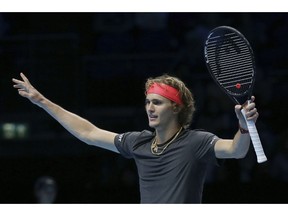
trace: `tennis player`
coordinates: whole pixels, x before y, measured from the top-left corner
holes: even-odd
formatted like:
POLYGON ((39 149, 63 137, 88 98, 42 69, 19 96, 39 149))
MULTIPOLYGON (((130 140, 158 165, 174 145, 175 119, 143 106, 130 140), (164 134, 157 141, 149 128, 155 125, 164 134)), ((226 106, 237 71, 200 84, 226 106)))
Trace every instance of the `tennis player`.
MULTIPOLYGON (((112 151, 120 154, 126 158, 135 160, 138 172, 140 189, 141 203, 201 203, 206 171, 210 165, 218 165, 218 159, 239 159, 244 157, 248 151, 250 143, 250 138, 245 120, 241 113, 241 105, 235 105, 235 112, 238 119, 239 129, 232 139, 222 139, 210 132, 189 129, 190 124, 195 110, 194 101, 192 94, 182 81, 175 77, 165 75, 154 78, 149 78, 146 83, 146 97, 145 106, 149 123, 152 131, 147 130, 130 132, 119 134, 99 128, 85 119, 66 110, 45 97, 31 85, 29 81, 22 72, 20 75, 22 79, 13 79, 14 84, 14 88, 18 89, 19 94, 45 110, 73 135, 87 144, 92 145, 112 151)), ((250 120, 256 121, 259 115, 255 107, 255 97, 253 96, 250 104, 242 107, 246 110, 246 117, 250 120)))

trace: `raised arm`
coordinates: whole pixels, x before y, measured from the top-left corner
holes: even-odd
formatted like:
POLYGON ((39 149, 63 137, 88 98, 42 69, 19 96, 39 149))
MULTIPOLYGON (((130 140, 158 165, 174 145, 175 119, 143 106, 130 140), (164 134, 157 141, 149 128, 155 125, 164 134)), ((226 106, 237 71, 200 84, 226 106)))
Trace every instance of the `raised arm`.
MULTIPOLYGON (((235 112, 237 117, 239 121, 239 129, 235 135, 233 139, 221 139, 217 141, 215 145, 215 149, 216 157, 219 158, 241 158, 245 157, 249 149, 250 143, 250 134, 249 136, 247 125, 245 120, 241 112, 242 106, 240 105, 236 105, 235 108, 235 112), (245 129, 243 130, 247 132, 241 133, 240 128, 245 129)), ((256 122, 259 115, 255 106, 255 98, 256 97, 252 96, 251 101, 252 102, 242 108, 246 110, 246 116, 247 120, 252 120, 256 122)))
POLYGON ((30 100, 32 103, 37 105, 42 108, 62 125, 66 129, 72 134, 79 139, 87 144, 92 145, 99 147, 119 153, 114 143, 114 139, 117 134, 112 132, 101 129, 97 127, 85 119, 75 114, 68 111, 44 97, 39 91, 33 87, 27 78, 23 73, 20 73, 22 80, 15 79, 11 79, 14 83, 13 87, 17 89, 20 95, 30 100))

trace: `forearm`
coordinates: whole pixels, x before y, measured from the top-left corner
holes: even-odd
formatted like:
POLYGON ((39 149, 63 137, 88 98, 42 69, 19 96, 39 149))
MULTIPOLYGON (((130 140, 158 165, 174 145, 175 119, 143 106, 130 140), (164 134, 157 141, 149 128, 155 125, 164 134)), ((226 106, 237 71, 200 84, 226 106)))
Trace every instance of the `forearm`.
POLYGON ((232 146, 233 152, 236 156, 236 158, 244 158, 247 153, 249 149, 250 143, 250 137, 247 125, 246 120, 256 122, 259 115, 256 108, 255 107, 255 101, 254 103, 255 97, 253 96, 252 95, 250 103, 248 103, 242 106, 240 105, 236 105, 235 108, 235 112, 237 117, 239 121, 239 129, 234 138, 232 142, 232 146), (243 109, 245 114, 243 115, 241 111, 243 109))
POLYGON ((67 130, 76 137, 81 140, 87 143, 88 143, 89 137, 90 132, 91 132, 98 129, 91 123, 85 119, 81 117, 66 110, 60 106, 54 103, 48 99, 42 96, 41 100, 39 101, 37 105, 42 108, 50 115, 56 120, 67 130))
POLYGON ((232 140, 232 150, 235 158, 241 158, 245 157, 249 149, 250 143, 250 137, 249 133, 246 133, 242 134, 239 129, 232 140))
POLYGON ((12 86, 17 89, 18 89, 18 93, 23 97, 27 98, 34 104, 42 108, 63 126, 67 130, 76 137, 84 142, 88 144, 93 145, 113 151, 118 152, 117 148, 114 144, 114 139, 117 134, 112 132, 100 129, 85 119, 66 110, 49 100, 33 87, 27 78, 23 73, 19 73, 23 80, 19 80, 14 78, 12 80, 15 84, 12 86))
POLYGON ((240 130, 238 130, 233 139, 221 139, 216 142, 215 147, 215 153, 217 158, 223 158, 221 159, 228 158, 241 158, 245 157, 249 149, 250 143, 250 138, 249 133, 241 134, 240 130))

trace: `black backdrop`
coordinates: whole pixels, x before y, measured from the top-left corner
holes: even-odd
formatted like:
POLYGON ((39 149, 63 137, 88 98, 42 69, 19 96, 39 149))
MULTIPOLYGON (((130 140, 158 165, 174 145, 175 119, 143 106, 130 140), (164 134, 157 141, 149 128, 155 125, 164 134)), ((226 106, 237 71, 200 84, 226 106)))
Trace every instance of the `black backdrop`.
POLYGON ((167 73, 180 77, 189 87, 195 96, 197 109, 191 128, 205 128, 221 137, 231 137, 237 128, 233 105, 212 81, 204 64, 203 43, 209 30, 220 25, 230 25, 241 31, 247 38, 254 49, 257 66, 257 78, 255 88, 256 103, 260 114, 257 125, 264 148, 269 162, 258 165, 252 148, 245 159, 237 160, 226 160, 222 167, 212 169, 208 176, 203 199, 204 203, 286 203, 288 172, 286 127, 287 89, 287 58, 288 14, 284 13, 0 13, 0 60, 1 64, 0 97, 0 121, 1 127, 0 150, 0 203, 36 203, 33 188, 37 178, 44 175, 52 176, 56 181, 58 186, 57 203, 139 203, 138 183, 136 169, 133 161, 127 160, 116 154, 83 144, 67 132, 43 111, 18 95, 16 90, 12 88, 11 77, 18 77, 21 71, 27 75, 34 86, 50 99, 69 110, 86 118, 100 127, 117 132, 148 129, 144 108, 144 82, 149 77, 167 73), (4 133, 7 123, 15 127, 12 137, 7 137, 4 133), (17 125, 24 125, 27 130, 25 136, 17 135, 17 125))

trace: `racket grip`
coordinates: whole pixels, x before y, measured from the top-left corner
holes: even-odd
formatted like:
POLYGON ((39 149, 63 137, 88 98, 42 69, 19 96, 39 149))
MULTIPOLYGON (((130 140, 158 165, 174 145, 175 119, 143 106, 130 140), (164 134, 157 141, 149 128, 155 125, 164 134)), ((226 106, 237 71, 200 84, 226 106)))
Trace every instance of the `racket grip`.
POLYGON ((257 129, 254 121, 252 120, 247 120, 244 109, 241 110, 241 111, 244 117, 247 124, 248 129, 252 142, 256 154, 257 160, 257 162, 260 163, 267 161, 267 159, 262 146, 257 129))

